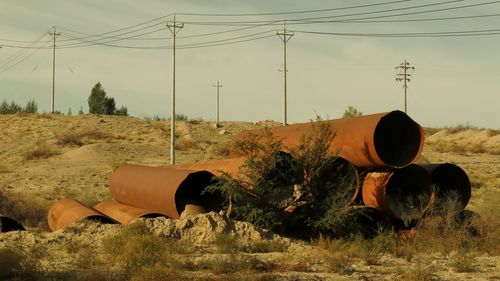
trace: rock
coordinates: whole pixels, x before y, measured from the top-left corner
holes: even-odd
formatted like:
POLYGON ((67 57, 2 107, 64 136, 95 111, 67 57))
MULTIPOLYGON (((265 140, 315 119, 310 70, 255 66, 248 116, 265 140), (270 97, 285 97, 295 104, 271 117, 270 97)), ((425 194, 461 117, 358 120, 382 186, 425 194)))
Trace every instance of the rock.
POLYGON ((224 127, 222 125, 218 123, 215 123, 211 125, 213 128, 219 128, 224 127))
POLYGON ((227 134, 227 131, 225 130, 221 130, 220 132, 219 130, 219 135, 223 135, 227 134))

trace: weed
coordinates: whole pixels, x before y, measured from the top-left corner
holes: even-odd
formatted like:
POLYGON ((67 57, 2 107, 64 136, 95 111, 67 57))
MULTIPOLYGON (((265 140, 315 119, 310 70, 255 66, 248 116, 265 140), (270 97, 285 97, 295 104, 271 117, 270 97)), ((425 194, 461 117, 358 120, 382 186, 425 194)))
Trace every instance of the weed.
POLYGON ((436 279, 436 276, 434 274, 434 269, 429 266, 426 266, 420 263, 417 263, 408 269, 398 268, 398 272, 401 279, 401 280, 410 281, 431 281, 436 279))
POLYGON ((283 252, 287 250, 288 248, 287 244, 283 242, 279 241, 271 240, 273 241, 261 240, 257 240, 255 241, 251 241, 251 243, 245 247, 243 247, 243 251, 250 253, 260 253, 279 252, 283 252))
POLYGON ((166 281, 185 280, 185 277, 178 273, 177 269, 163 267, 157 264, 157 265, 148 266, 140 268, 132 275, 130 281, 166 281))
POLYGON ((237 240, 233 234, 231 233, 226 233, 228 232, 219 234, 214 242, 214 244, 216 248, 217 253, 223 254, 234 253, 238 252, 240 250, 240 246, 237 240))
POLYGON ((56 150, 44 143, 43 143, 38 142, 33 148, 31 148, 25 152, 24 157, 26 160, 41 159, 39 158, 46 159, 52 157, 52 156, 60 154, 60 152, 56 150))
POLYGON ((176 140, 176 149, 182 151, 190 150, 198 148, 198 144, 191 139, 187 138, 180 138, 176 140))
POLYGON ((463 253, 457 253, 450 258, 450 265, 453 269, 456 272, 460 273, 467 272, 467 273, 471 272, 475 272, 479 270, 475 255, 471 253, 467 253, 461 252, 463 253))
POLYGON ((253 256, 245 254, 232 254, 226 257, 213 259, 207 262, 205 265, 212 273, 217 274, 227 274, 244 271, 269 272, 273 270, 278 266, 276 264, 262 261, 253 256))
POLYGON ((326 265, 328 269, 334 272, 344 275, 351 275, 355 271, 352 265, 352 259, 348 256, 347 256, 342 253, 327 253, 323 258, 326 265))
POLYGON ((227 143, 215 143, 217 144, 212 144, 208 149, 209 154, 219 157, 225 157, 229 156, 230 149, 230 145, 227 143))
POLYGON ((67 145, 70 146, 80 146, 84 144, 86 140, 98 140, 109 139, 114 138, 112 134, 98 130, 92 129, 83 130, 69 131, 62 133, 56 134, 57 144, 63 146, 67 145))

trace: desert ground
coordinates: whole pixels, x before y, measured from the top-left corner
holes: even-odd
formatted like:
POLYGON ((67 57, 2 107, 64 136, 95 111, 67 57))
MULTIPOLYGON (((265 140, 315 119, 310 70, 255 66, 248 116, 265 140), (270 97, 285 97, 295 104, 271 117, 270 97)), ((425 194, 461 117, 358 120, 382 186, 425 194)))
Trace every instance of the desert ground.
MULTIPOLYGON (((396 241, 383 242, 384 236, 375 242, 357 241, 350 242, 334 241, 324 238, 312 241, 300 241, 281 237, 245 222, 234 221, 218 213, 203 214, 184 218, 176 221, 164 218, 144 219, 127 226, 101 224, 97 222, 80 222, 60 231, 49 232, 46 221, 47 211, 57 200, 67 197, 76 199, 89 206, 111 199, 107 184, 113 171, 125 162, 156 166, 169 164, 170 123, 149 118, 87 115, 69 116, 42 114, 0 115, 0 213, 19 220, 29 231, 0 233, 0 251, 12 250, 20 258, 12 263, 18 267, 9 267, 0 253, 0 279, 25 280, 124 280, 116 271, 129 269, 120 267, 124 254, 113 254, 108 251, 124 246, 118 241, 133 240, 137 234, 151 238, 151 248, 139 246, 142 251, 159 259, 125 277, 134 280, 403 280, 500 280, 500 221, 497 208, 500 204, 500 132, 463 126, 448 128, 427 128, 424 150, 419 161, 423 163, 451 162, 458 165, 466 171, 472 183, 472 197, 467 209, 477 212, 488 226, 486 242, 477 247, 463 247, 461 251, 445 248, 446 240, 438 240, 425 251, 410 249, 400 245, 393 246, 399 251, 368 251, 368 243, 388 244, 389 249, 396 241), (167 256, 150 253, 159 251, 168 252, 167 256)), ((195 120, 177 122, 177 163, 182 163, 226 157, 231 137, 242 130, 281 125, 273 121, 249 122, 221 122, 222 127, 215 127, 211 122, 195 120)))

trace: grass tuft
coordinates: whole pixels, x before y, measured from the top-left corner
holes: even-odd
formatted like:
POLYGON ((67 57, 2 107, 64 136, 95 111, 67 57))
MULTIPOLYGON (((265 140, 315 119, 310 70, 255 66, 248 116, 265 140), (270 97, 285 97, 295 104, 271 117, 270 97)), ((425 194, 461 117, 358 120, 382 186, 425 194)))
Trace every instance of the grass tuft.
POLYGON ((59 154, 61 153, 48 145, 44 143, 39 142, 33 147, 29 149, 25 152, 24 157, 26 160, 41 159, 46 159, 59 154))

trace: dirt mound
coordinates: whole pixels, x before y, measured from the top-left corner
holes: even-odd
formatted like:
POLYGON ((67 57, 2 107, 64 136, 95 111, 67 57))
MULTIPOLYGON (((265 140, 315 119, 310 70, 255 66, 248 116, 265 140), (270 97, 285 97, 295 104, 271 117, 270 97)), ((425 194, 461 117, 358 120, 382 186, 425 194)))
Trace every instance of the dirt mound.
POLYGON ((236 238, 244 243, 253 241, 285 239, 267 230, 261 229, 249 223, 240 221, 236 221, 214 212, 191 216, 177 220, 173 220, 165 218, 147 219, 140 219, 145 221, 147 226, 156 234, 163 237, 188 241, 194 245, 199 246, 213 243, 219 235, 226 233, 230 233, 236 238))

